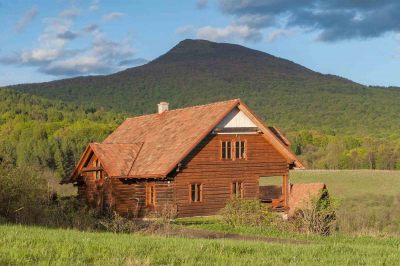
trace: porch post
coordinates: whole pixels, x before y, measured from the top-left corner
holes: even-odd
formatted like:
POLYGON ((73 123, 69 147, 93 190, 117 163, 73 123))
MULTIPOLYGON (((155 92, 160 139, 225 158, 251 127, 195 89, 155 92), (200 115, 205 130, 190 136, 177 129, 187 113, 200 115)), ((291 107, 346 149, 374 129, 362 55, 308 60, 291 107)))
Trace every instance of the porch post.
POLYGON ((284 207, 287 207, 289 202, 289 181, 288 174, 284 174, 286 175, 283 175, 283 178, 282 193, 284 201, 284 207))

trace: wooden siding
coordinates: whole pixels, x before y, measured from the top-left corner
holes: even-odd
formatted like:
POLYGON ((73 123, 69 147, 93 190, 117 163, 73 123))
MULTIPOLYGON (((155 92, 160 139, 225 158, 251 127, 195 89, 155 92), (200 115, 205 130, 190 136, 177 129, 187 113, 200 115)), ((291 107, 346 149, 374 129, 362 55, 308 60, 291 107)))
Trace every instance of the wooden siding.
POLYGON ((244 190, 243 193, 243 198, 248 199, 258 199, 259 195, 259 176, 269 176, 284 175, 288 173, 288 164, 281 154, 276 151, 265 139, 261 134, 220 134, 218 135, 210 135, 198 145, 182 163, 182 167, 181 172, 176 175, 174 185, 176 193, 176 201, 178 209, 178 215, 181 217, 188 216, 209 215, 217 213, 226 203, 231 197, 231 183, 235 181, 242 181, 244 190), (247 143, 247 159, 243 160, 222 160, 220 156, 221 141, 229 141, 237 139, 245 140, 247 143), (203 187, 202 203, 191 203, 189 199, 189 185, 192 183, 201 183, 203 187))
MULTIPOLYGON (((220 134, 207 136, 181 163, 180 171, 169 176, 173 180, 154 180, 114 178, 105 179, 102 183, 96 182, 93 171, 82 173, 82 181, 78 183, 78 197, 86 201, 92 206, 100 208, 111 208, 121 215, 129 217, 141 217, 146 216, 156 209, 161 208, 167 204, 177 206, 179 217, 209 215, 217 213, 231 197, 231 183, 237 181, 243 182, 243 199, 259 199, 259 176, 282 176, 288 173, 288 165, 284 157, 269 144, 261 134, 220 134), (246 159, 236 160, 221 160, 221 141, 239 140, 246 141, 246 159), (190 202, 190 187, 191 183, 202 183, 202 202, 190 202), (155 184, 155 207, 146 207, 146 182, 151 182, 155 184)), ((96 160, 94 156, 90 160, 96 160)))

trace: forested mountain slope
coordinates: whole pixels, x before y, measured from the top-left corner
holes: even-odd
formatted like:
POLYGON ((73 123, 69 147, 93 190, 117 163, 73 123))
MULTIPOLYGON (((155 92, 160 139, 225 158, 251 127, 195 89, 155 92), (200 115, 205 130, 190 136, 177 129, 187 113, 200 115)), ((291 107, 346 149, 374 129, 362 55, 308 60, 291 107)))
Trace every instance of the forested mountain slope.
MULTIPOLYGON (((9 88, 47 98, 61 100, 81 107, 71 112, 81 112, 78 110, 92 110, 101 124, 109 125, 115 122, 101 116, 112 112, 97 111, 104 108, 113 112, 127 112, 131 115, 155 112, 157 102, 169 100, 171 108, 175 108, 234 98, 241 98, 270 125, 277 126, 288 135, 293 144, 292 148, 304 161, 309 168, 367 168, 400 169, 400 90, 396 88, 373 88, 364 86, 336 76, 320 74, 290 61, 237 45, 197 40, 185 40, 160 57, 145 65, 106 76, 79 77, 43 83, 17 85, 9 88)), ((79 151, 87 140, 85 135, 77 132, 76 137, 81 134, 83 139, 73 148, 79 151)), ((91 114, 83 111, 81 118, 91 119, 91 114)))
POLYGON ((268 122, 288 131, 303 129, 321 129, 343 133, 353 133, 389 135, 400 129, 400 89, 382 89, 369 88, 339 77, 320 74, 287 60, 237 45, 197 40, 184 40, 165 54, 145 65, 106 76, 81 77, 44 83, 18 85, 11 88, 53 99, 57 99, 87 106, 102 107, 119 111, 127 111, 133 114, 152 113, 155 109, 155 104, 162 100, 170 101, 172 108, 205 103, 226 99, 241 98, 268 122))

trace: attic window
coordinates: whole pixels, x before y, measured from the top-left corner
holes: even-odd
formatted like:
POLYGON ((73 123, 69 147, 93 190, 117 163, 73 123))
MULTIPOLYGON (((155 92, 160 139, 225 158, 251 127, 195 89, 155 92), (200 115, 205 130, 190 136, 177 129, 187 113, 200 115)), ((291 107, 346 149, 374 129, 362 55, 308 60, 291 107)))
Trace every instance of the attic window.
POLYGON ((232 159, 232 143, 229 141, 222 141, 221 144, 221 158, 226 160, 227 159, 232 159))
POLYGON ((246 159, 246 141, 236 141, 235 144, 235 159, 246 159))
POLYGON ((101 169, 101 164, 97 158, 96 160, 94 160, 93 164, 95 168, 94 175, 95 179, 97 180, 101 179, 102 175, 101 174, 101 170, 97 170, 100 169, 101 169))

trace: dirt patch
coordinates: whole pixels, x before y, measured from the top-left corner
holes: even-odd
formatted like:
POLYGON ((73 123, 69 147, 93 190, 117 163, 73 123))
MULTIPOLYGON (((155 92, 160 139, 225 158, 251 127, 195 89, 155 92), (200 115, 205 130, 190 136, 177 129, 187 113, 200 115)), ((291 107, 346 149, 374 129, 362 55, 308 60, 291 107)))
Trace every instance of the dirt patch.
POLYGON ((258 241, 271 243, 290 244, 310 244, 310 242, 305 240, 284 239, 280 238, 268 237, 261 236, 243 235, 230 233, 216 232, 205 230, 200 229, 180 228, 175 228, 170 230, 168 235, 173 236, 192 238, 215 239, 226 239, 237 240, 254 241, 258 241))

